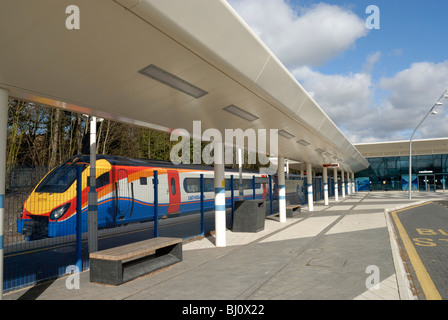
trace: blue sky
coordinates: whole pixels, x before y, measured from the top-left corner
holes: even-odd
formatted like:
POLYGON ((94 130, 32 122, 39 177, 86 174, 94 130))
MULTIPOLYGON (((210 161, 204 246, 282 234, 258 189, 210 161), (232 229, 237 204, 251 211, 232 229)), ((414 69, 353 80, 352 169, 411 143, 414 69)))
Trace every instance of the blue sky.
MULTIPOLYGON (((323 72, 339 72, 355 71, 364 61, 363 57, 372 52, 380 51, 384 54, 375 72, 379 76, 391 76, 397 72, 410 66, 412 62, 423 61, 442 62, 448 58, 448 1, 444 0, 411 1, 407 0, 362 0, 352 1, 343 0, 339 1, 323 1, 326 3, 351 8, 353 12, 362 18, 366 18, 370 15, 365 13, 367 6, 371 4, 377 5, 380 10, 380 30, 370 30, 367 36, 361 38, 356 42, 354 50, 349 50, 320 69, 323 72)), ((316 3, 316 1, 305 1, 295 0, 290 3, 316 3)))
MULTIPOLYGON (((314 98, 352 143, 380 141, 408 140, 411 132, 448 86, 448 0, 407 1, 399 0, 227 0, 231 5, 286 66, 301 84, 314 98), (364 22, 371 15, 365 11, 369 5, 376 5, 380 11, 380 29, 367 29, 364 22)), ((444 104, 437 117, 429 117, 417 134, 415 138, 429 138, 448 137, 448 99, 444 99, 444 104)))

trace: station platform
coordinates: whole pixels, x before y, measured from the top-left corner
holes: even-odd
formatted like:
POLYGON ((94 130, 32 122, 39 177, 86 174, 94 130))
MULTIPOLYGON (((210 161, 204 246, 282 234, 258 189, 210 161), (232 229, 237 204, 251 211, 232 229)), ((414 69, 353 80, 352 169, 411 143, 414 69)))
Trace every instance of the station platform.
POLYGON ((256 233, 238 233, 227 230, 227 247, 215 248, 213 235, 183 243, 183 262, 116 287, 91 283, 89 279, 89 271, 81 272, 79 289, 69 290, 66 285, 68 276, 3 295, 4 300, 144 300, 412 300, 417 298, 411 292, 409 283, 401 261, 391 222, 384 209, 392 209, 434 199, 448 199, 448 193, 415 193, 411 201, 406 192, 361 192, 336 202, 330 199, 330 206, 325 206, 320 202, 315 203, 313 212, 308 212, 307 207, 302 208, 302 212, 285 223, 280 223, 277 216, 267 217, 264 230, 256 233))

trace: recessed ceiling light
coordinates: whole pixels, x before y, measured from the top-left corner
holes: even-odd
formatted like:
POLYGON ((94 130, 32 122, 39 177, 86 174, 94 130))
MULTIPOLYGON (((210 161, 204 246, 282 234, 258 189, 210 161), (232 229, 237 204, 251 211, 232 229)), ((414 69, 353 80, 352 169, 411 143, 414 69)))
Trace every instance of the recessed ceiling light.
POLYGON ((252 122, 259 119, 260 118, 236 106, 232 105, 229 106, 223 109, 224 110, 234 115, 244 119, 250 122, 252 122))
POLYGON ((205 91, 182 79, 152 64, 147 67, 139 71, 139 73, 173 88, 189 95, 196 98, 199 98, 209 93, 205 91))
POLYGON ((309 146, 311 143, 308 142, 302 139, 302 140, 297 141, 297 143, 298 143, 304 146, 309 146))
POLYGON ((315 151, 321 153, 325 152, 326 151, 320 148, 316 148, 318 149, 315 149, 315 151))
POLYGON ((295 136, 284 130, 279 130, 278 133, 278 135, 282 136, 288 139, 291 139, 295 137, 295 136))

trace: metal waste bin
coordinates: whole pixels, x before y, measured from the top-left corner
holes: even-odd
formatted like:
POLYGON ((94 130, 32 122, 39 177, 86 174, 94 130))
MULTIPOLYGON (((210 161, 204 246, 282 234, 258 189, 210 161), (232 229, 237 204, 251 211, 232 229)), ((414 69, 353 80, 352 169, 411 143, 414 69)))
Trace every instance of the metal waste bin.
POLYGON ((234 215, 233 222, 232 231, 237 232, 258 232, 264 230, 266 213, 265 204, 265 200, 259 199, 261 200, 239 200, 235 202, 234 211, 234 215))

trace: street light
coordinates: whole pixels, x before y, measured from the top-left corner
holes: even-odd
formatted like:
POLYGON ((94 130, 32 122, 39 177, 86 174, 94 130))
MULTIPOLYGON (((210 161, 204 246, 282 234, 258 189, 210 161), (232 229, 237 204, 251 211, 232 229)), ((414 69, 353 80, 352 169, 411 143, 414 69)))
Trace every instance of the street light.
POLYGON ((448 98, 448 90, 445 90, 445 91, 442 95, 434 105, 427 113, 425 116, 414 130, 410 138, 409 151, 409 178, 408 176, 409 181, 408 185, 409 199, 410 201, 412 198, 412 141, 413 137, 417 130, 424 121, 428 116, 430 114, 435 115, 438 113, 435 109, 436 106, 441 106, 443 103, 440 101, 444 98, 448 98))

